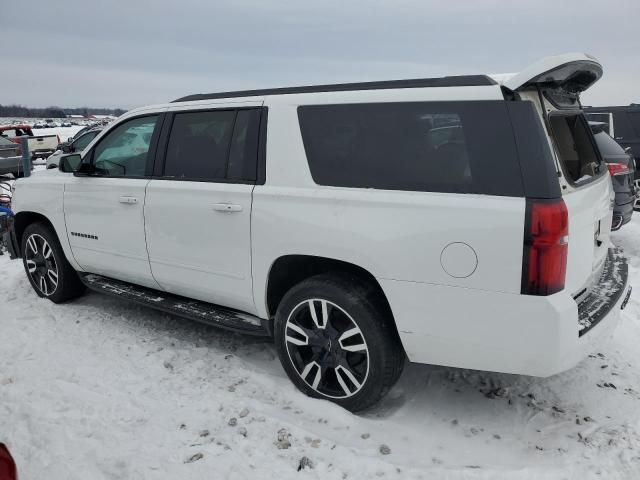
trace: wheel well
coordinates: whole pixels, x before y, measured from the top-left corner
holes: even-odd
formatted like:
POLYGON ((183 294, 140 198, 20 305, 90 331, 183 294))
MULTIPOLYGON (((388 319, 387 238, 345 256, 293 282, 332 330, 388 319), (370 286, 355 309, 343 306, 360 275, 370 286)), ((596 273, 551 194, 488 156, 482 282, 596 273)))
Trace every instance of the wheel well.
MULTIPOLYGON (((48 225, 52 230, 55 234, 55 229, 50 221, 43 215, 33 212, 20 212, 15 215, 14 220, 14 227, 16 238, 18 242, 18 249, 20 249, 22 244, 22 238, 24 231, 27 227, 29 225, 36 222, 42 222, 48 225)), ((21 252, 18 252, 20 256, 21 256, 21 252)))
POLYGON ((267 288, 267 308, 269 317, 273 317, 283 297, 292 287, 306 279, 319 274, 328 273, 346 274, 369 286, 377 291, 379 298, 388 310, 390 316, 391 310, 387 299, 382 288, 374 276, 364 268, 348 262, 323 257, 304 255, 289 255, 278 258, 273 264, 269 272, 267 288))

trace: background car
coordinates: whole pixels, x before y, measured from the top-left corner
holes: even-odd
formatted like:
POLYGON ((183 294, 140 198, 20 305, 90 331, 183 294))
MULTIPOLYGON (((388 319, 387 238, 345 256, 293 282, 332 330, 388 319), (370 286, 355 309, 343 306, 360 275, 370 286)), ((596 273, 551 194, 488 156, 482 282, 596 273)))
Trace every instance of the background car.
POLYGON ((606 132, 607 124, 600 122, 589 122, 591 128, 599 150, 603 159, 606 163, 610 173, 615 193, 615 203, 612 222, 612 230, 617 230, 630 221, 636 201, 636 189, 634 181, 635 175, 635 164, 633 156, 627 152, 606 132))
POLYGON ((22 172, 22 148, 20 144, 15 143, 4 137, 0 136, 0 175, 11 173, 17 178, 21 170, 22 172))
MULTIPOLYGON (((627 106, 587 107, 584 109, 588 119, 591 121, 601 122, 606 125, 602 128, 608 134, 624 149, 630 149, 629 151, 634 157, 636 162, 640 161, 640 104, 633 103, 627 106)), ((636 170, 636 189, 640 189, 640 171, 636 170)))
POLYGON ((78 138, 83 134, 88 131, 95 127, 92 126, 86 126, 77 131, 73 136, 69 137, 64 141, 59 143, 57 146, 56 150, 62 150, 62 149, 64 145, 68 145, 78 138))
POLYGON ((102 128, 95 128, 91 129, 85 129, 83 134, 75 137, 70 143, 68 142, 61 144, 61 148, 48 157, 46 161, 46 168, 49 169, 58 167, 61 158, 66 154, 80 152, 82 152, 86 147, 102 130, 102 128))

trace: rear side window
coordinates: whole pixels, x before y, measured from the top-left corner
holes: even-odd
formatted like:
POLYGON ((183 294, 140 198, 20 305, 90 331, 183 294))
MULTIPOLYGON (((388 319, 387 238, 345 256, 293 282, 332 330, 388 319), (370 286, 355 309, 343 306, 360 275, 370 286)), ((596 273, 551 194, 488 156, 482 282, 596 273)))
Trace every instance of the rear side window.
POLYGON ((230 149, 227 173, 226 178, 230 180, 235 180, 254 181, 256 178, 257 166, 258 142, 260 122, 260 111, 256 109, 238 111, 232 140, 230 149))
POLYGON ((599 150, 602 156, 610 156, 625 155, 624 149, 611 137, 603 131, 601 131, 593 134, 596 141, 599 150))
POLYGON ((524 196, 517 151, 507 109, 504 101, 476 101, 472 102, 421 102, 300 106, 298 112, 302 135, 312 177, 317 184, 335 186, 398 190, 485 194, 509 196, 524 196))
POLYGON ((559 157, 563 165, 565 175, 571 183, 579 185, 603 174, 604 170, 601 165, 600 158, 596 150, 590 128, 583 114, 553 114, 549 118, 555 143, 559 157))
POLYGON ((231 110, 221 111, 179 113, 175 115, 167 148, 165 165, 164 176, 186 179, 213 180, 225 178, 228 154, 236 113, 231 110))
POLYGON ((175 113, 166 150, 164 177, 187 180, 206 181, 255 181, 256 171, 260 115, 260 109, 247 109, 245 110, 224 110, 175 113))

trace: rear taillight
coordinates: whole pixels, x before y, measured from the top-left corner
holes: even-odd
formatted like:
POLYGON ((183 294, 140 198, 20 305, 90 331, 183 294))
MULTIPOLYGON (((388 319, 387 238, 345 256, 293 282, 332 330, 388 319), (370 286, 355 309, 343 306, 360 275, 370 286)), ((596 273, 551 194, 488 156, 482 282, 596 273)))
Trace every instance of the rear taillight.
POLYGON ((3 443, 0 443, 0 479, 5 480, 17 480, 17 471, 15 463, 9 451, 3 443))
POLYGON ((521 290, 523 294, 534 295, 550 295, 563 289, 565 283, 568 247, 568 212, 565 204, 562 199, 550 201, 527 199, 522 274, 522 283, 521 290))
POLYGON ((55 135, 57 136, 57 140, 58 144, 60 143, 60 139, 59 135, 55 135))
POLYGON ((607 163, 607 165, 610 175, 613 176, 626 175, 630 173, 628 166, 624 164, 618 163, 607 163))
POLYGON ((17 156, 21 156, 22 154, 22 146, 20 145, 19 144, 16 150, 16 152, 17 156))

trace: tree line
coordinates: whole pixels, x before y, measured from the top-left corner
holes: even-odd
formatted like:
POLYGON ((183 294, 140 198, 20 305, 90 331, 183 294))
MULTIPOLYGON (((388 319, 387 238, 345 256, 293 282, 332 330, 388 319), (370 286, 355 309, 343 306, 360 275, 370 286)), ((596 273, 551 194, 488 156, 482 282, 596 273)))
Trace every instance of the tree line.
POLYGON ((108 115, 119 116, 126 112, 122 109, 94 108, 85 107, 75 108, 63 108, 54 106, 42 108, 32 108, 19 105, 0 105, 0 117, 33 118, 65 118, 69 115, 82 115, 86 117, 90 115, 108 115))

